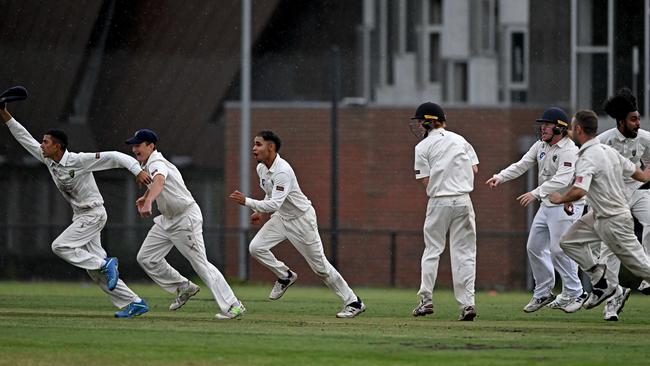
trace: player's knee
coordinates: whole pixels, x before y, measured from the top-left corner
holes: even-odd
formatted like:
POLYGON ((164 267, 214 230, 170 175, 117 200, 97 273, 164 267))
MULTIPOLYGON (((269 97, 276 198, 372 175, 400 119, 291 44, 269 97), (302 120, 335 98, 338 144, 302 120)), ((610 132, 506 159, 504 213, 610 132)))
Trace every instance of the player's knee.
POLYGON ((260 257, 266 250, 260 246, 254 241, 249 245, 249 253, 254 257, 260 257))
POLYGON ((138 263, 142 268, 147 269, 153 267, 153 263, 152 263, 151 259, 146 256, 141 253, 143 252, 138 252, 136 259, 138 263))
POLYGON ((559 245, 555 248, 552 248, 551 251, 551 256, 555 258, 556 257, 561 257, 565 255, 565 254, 561 247, 559 245))
POLYGON ((64 245, 60 242, 58 240, 54 240, 51 245, 51 249, 53 252, 55 254, 60 257, 63 254, 64 250, 64 245))

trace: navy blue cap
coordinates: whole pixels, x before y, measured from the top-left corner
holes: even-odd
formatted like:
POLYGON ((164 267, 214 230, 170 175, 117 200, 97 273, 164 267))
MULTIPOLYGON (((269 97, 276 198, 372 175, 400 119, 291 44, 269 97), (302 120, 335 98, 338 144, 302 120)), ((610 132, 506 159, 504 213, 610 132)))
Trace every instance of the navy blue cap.
POLYGON ((430 121, 428 120, 446 121, 446 117, 442 107, 435 103, 427 102, 420 105, 416 110, 415 115, 412 119, 425 120, 430 121))
POLYGON ((147 129, 141 129, 136 132, 133 137, 124 142, 129 145, 139 144, 143 142, 156 143, 158 140, 156 133, 151 130, 147 129))
POLYGON ((547 109, 543 112, 542 116, 535 121, 540 122, 547 122, 552 123, 563 126, 569 126, 570 120, 566 113, 561 109, 557 107, 552 107, 547 109))

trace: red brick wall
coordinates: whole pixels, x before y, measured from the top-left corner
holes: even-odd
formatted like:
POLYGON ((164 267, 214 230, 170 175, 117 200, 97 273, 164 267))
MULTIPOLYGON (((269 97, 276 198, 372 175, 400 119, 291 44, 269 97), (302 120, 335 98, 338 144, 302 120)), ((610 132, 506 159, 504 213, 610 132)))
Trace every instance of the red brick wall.
MULTIPOLYGON (((424 246, 421 233, 427 198, 421 183, 414 179, 413 162, 413 149, 418 140, 409 132, 408 121, 415 108, 368 107, 364 108, 341 108, 339 114, 339 228, 344 229, 359 229, 378 232, 370 234, 341 234, 339 241, 338 269, 352 286, 367 285, 386 286, 390 284, 390 236, 385 232, 392 230, 408 232, 398 234, 396 242, 396 285, 418 289, 420 277, 420 258, 424 246)), ((533 134, 534 119, 541 111, 537 109, 503 108, 447 108, 448 129, 464 136, 475 147, 480 163, 472 197, 477 217, 478 243, 477 288, 522 288, 525 284, 525 210, 514 199, 526 190, 524 177, 491 191, 483 184, 491 175, 521 157, 517 141, 523 136, 533 134)), ((267 105, 252 108, 252 135, 262 129, 271 129, 284 141, 280 154, 293 165, 303 192, 312 200, 318 216, 320 229, 330 228, 330 112, 328 107, 293 107, 267 105)), ((226 107, 225 190, 229 192, 239 187, 239 109, 234 106, 226 107)), ((286 242, 273 249, 277 256, 301 275, 301 283, 318 284, 318 279, 291 245, 286 242)), ((237 275, 237 240, 228 240, 226 250, 226 274, 232 276, 237 275)), ((271 281, 274 276, 254 260, 250 260, 250 277, 252 281, 271 281)), ((440 286, 451 286, 448 251, 444 252, 439 271, 440 286)), ((225 226, 232 229, 238 227, 238 205, 227 201, 225 226)), ((263 198, 255 171, 256 163, 250 155, 252 197, 263 198)), ((326 231, 323 235, 325 250, 329 256, 329 235, 326 231)))

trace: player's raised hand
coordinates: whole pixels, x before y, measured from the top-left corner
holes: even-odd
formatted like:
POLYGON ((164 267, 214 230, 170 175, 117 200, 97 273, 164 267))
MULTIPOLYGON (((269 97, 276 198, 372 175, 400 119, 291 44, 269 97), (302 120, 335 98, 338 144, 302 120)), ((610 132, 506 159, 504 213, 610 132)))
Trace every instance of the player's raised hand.
POLYGON ((487 185, 491 188, 495 188, 496 187, 501 183, 497 177, 495 176, 491 177, 493 178, 488 179, 485 183, 487 185))
POLYGON ((246 200, 246 196, 242 193, 237 190, 236 190, 230 194, 228 198, 232 200, 241 205, 245 205, 246 200))

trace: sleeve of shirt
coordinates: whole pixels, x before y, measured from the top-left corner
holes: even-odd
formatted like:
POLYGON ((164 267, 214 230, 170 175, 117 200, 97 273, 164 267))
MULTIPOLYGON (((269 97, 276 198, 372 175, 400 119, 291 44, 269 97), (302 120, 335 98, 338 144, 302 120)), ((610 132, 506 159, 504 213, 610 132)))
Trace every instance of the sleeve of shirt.
POLYGON ((415 151, 415 162, 414 166, 416 179, 420 179, 424 178, 429 177, 430 173, 430 169, 429 162, 425 153, 422 149, 416 146, 415 151))
POLYGON ((161 175, 166 178, 168 175, 168 170, 166 165, 161 161, 154 161, 148 165, 148 172, 152 179, 157 175, 161 175))
POLYGON ((629 160, 624 157, 619 153, 618 156, 622 168, 622 172, 623 176, 628 177, 632 176, 635 172, 637 168, 636 165, 629 160))
POLYGON ((646 134, 643 135, 639 142, 643 145, 644 151, 643 155, 641 157, 641 161, 645 167, 646 167, 650 165, 650 137, 646 134))
POLYGON ((470 143, 466 141, 465 142, 465 150, 469 157, 472 164, 473 165, 478 165, 479 163, 479 161, 476 153, 474 149, 470 143))
MULTIPOLYGON (((596 168, 590 162, 586 160, 582 160, 579 164, 576 164, 575 171, 575 180, 573 186, 582 189, 588 193, 590 186, 593 176, 596 172, 596 168)), ((627 161, 631 164, 633 163, 627 161)))
POLYGON ((516 178, 522 175, 536 164, 537 160, 538 145, 537 143, 532 146, 524 156, 517 162, 512 164, 500 172, 496 175, 500 182, 505 182, 516 178))
POLYGON ((575 163, 577 159, 577 149, 571 149, 560 152, 559 157, 558 168, 554 176, 532 191, 532 193, 536 198, 540 199, 545 197, 552 192, 559 191, 564 189, 570 186, 574 178, 575 172, 575 163))
POLYGON ((264 200, 255 200, 247 197, 246 200, 245 205, 255 211, 268 213, 278 211, 287 197, 292 188, 289 173, 281 172, 273 177, 274 183, 272 193, 270 197, 266 196, 264 200))
POLYGON ((41 149, 40 144, 19 122, 12 118, 11 120, 6 123, 6 125, 9 129, 11 134, 12 134, 19 144, 23 146, 28 152, 40 162, 45 163, 46 161, 41 149))
POLYGON ((78 158, 85 170, 90 171, 99 171, 120 168, 128 169, 133 175, 138 175, 142 170, 138 161, 134 158, 121 152, 111 151, 105 151, 107 152, 87 153, 79 153, 78 158))

